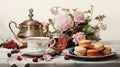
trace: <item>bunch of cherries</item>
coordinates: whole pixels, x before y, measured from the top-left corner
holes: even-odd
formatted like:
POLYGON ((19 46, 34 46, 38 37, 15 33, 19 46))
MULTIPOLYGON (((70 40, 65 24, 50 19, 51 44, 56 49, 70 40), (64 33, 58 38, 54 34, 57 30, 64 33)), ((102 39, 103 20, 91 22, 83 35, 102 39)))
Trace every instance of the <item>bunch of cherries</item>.
POLYGON ((13 40, 10 40, 6 41, 1 44, 3 47, 3 48, 12 49, 16 49, 14 48, 18 49, 22 49, 27 47, 25 46, 20 46, 13 40))

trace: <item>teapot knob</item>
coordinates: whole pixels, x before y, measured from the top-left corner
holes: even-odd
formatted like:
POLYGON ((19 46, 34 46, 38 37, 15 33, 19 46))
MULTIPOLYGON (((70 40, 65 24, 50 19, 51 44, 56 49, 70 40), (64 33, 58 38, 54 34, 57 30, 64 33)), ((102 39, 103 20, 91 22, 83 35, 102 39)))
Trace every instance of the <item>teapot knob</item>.
POLYGON ((31 7, 29 10, 29 14, 28 17, 29 15, 29 20, 34 20, 32 19, 33 15, 33 9, 31 7))

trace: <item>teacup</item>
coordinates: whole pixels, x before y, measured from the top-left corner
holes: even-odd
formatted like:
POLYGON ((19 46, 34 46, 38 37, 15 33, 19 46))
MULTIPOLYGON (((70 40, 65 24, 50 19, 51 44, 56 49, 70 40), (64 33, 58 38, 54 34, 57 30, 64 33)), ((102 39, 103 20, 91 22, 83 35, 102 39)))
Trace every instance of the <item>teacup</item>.
MULTIPOLYGON (((49 37, 28 37, 27 39, 26 37, 27 43, 28 48, 27 46, 27 48, 32 50, 33 51, 46 51, 46 49, 47 49, 49 44, 51 40, 49 37)), ((54 46, 54 42, 53 44, 50 46, 54 46)))
POLYGON ((54 45, 55 50, 60 51, 64 50, 66 48, 68 39, 66 38, 68 37, 63 37, 59 38, 53 38, 50 44, 51 45, 55 44, 54 45))

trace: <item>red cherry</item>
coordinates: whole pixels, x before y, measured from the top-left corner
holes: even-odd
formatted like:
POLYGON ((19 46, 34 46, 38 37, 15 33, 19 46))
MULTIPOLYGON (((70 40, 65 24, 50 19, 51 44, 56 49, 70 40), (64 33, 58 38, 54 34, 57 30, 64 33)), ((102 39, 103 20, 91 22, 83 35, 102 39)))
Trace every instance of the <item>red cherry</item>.
POLYGON ((27 46, 23 46, 25 45, 18 47, 21 49, 27 48, 27 46))
POLYGON ((22 57, 21 56, 17 56, 17 60, 20 61, 22 60, 22 57))
POLYGON ((11 57, 11 53, 7 53, 7 56, 10 57, 11 57))
POLYGON ((35 57, 31 60, 34 62, 38 62, 38 57, 35 57))
POLYGON ((15 42, 13 41, 15 40, 11 40, 8 42, 11 47, 11 48, 15 49, 13 48, 17 48, 18 50, 19 47, 17 43, 15 42))
POLYGON ((65 55, 64 58, 65 60, 69 60, 71 58, 67 55, 65 55))
POLYGON ((12 47, 9 45, 7 45, 6 48, 10 49, 12 47))
POLYGON ((10 45, 8 43, 4 43, 3 46, 5 48, 7 48, 7 45, 10 45))

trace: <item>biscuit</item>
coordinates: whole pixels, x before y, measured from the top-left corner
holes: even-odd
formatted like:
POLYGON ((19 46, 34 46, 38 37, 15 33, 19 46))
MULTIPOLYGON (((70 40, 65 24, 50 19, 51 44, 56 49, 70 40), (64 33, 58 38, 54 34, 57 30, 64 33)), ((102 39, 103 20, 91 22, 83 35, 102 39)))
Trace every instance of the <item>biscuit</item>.
POLYGON ((80 46, 85 47, 83 48, 89 49, 93 48, 93 45, 89 44, 82 44, 78 46, 80 46))
POLYGON ((99 50, 97 49, 90 49, 88 50, 87 51, 87 56, 98 56, 99 54, 99 50))
POLYGON ((111 48, 109 47, 104 47, 106 48, 102 51, 100 52, 104 55, 112 54, 111 53, 111 48))
POLYGON ((76 54, 78 56, 84 56, 86 53, 86 48, 80 46, 76 46, 74 50, 74 54, 76 54))
POLYGON ((104 50, 104 44, 99 42, 98 42, 94 44, 93 44, 95 49, 98 49, 100 51, 104 50))
POLYGON ((91 40, 80 40, 79 43, 79 45, 84 44, 91 44, 91 40))

